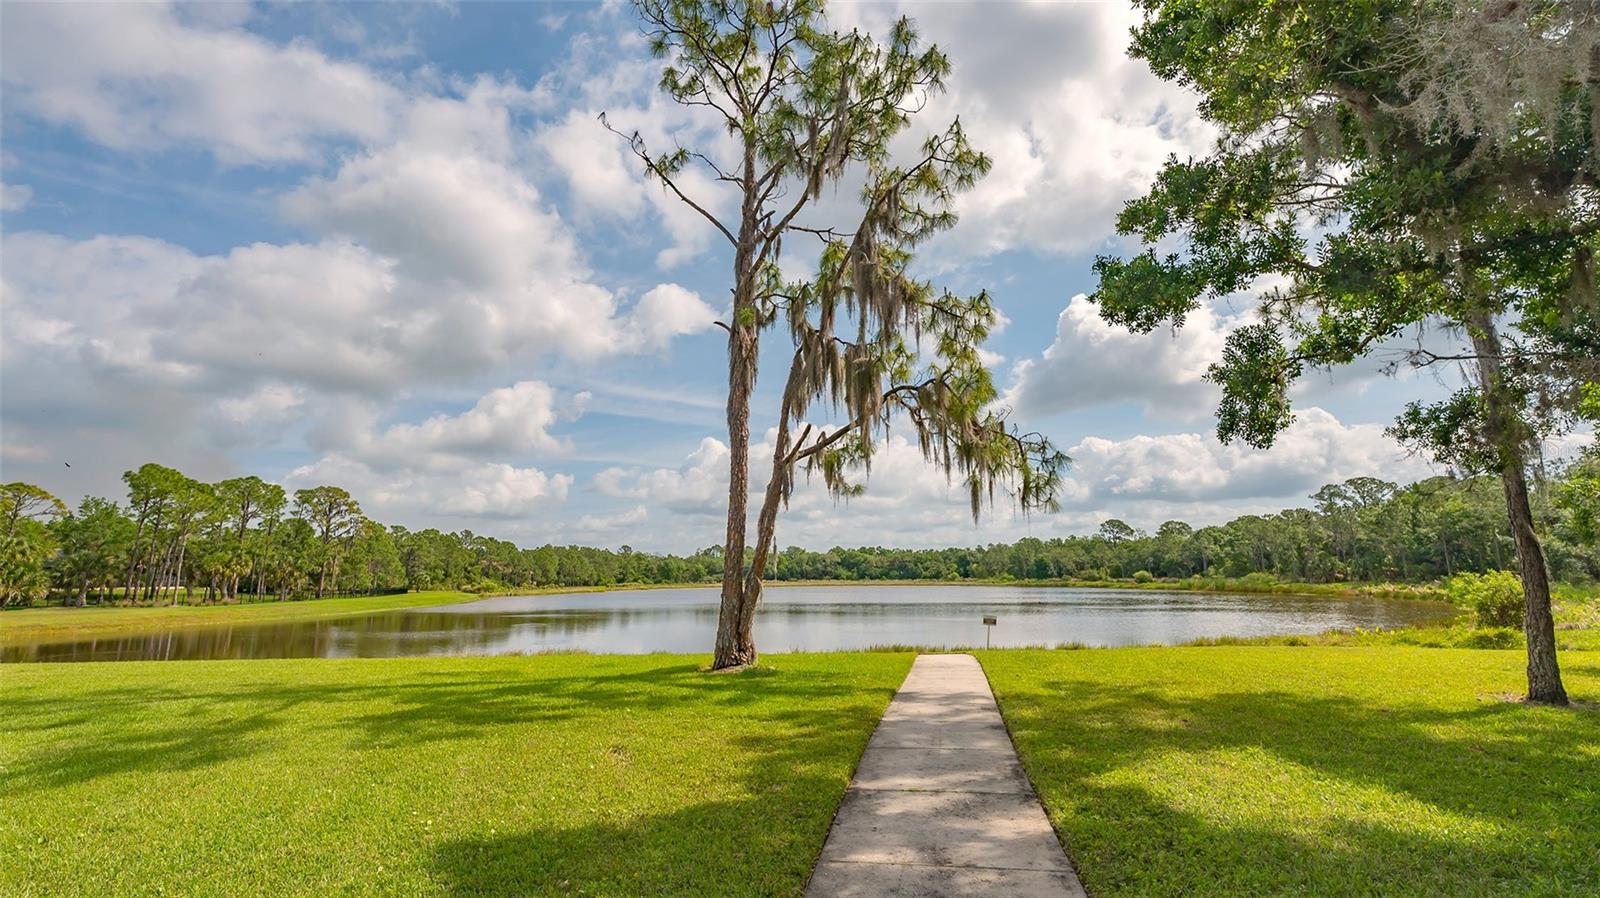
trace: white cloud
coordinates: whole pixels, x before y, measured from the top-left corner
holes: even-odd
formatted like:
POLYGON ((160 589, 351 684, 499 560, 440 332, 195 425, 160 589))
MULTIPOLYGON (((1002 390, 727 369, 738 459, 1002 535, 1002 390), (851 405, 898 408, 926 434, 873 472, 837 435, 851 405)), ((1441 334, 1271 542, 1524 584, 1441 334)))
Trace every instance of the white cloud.
POLYGON ((1072 480, 1081 490, 1079 501, 1095 506, 1113 507, 1133 501, 1194 502, 1276 497, 1297 500, 1323 484, 1363 475, 1407 482, 1435 473, 1423 460, 1409 455, 1384 433, 1383 424, 1343 424, 1325 410, 1314 407, 1302 409, 1269 450, 1255 450, 1241 443, 1223 445, 1211 434, 1180 433, 1112 440, 1088 437, 1068 450, 1075 460, 1072 480))
POLYGON ((1192 311, 1180 329, 1160 328, 1142 335, 1102 320, 1097 306, 1081 293, 1073 296, 1058 318, 1055 338, 1038 359, 1022 359, 1013 368, 1014 383, 1005 400, 1020 414, 1033 417, 1128 400, 1182 418, 1195 419, 1211 414, 1218 390, 1203 379, 1210 364, 1220 359, 1226 338, 1242 317, 1223 317, 1209 303, 1192 311))
POLYGON ((695 293, 676 284, 660 284, 643 295, 628 315, 627 338, 628 344, 647 349, 661 349, 675 337, 701 332, 713 326, 717 313, 695 293))
POLYGON ((485 456, 533 453, 560 453, 569 450, 569 444, 548 431, 560 416, 554 390, 542 382, 524 381, 486 393, 472 408, 456 416, 436 415, 418 424, 399 423, 348 450, 367 461, 388 465, 425 465, 438 469, 449 465, 442 459, 452 456, 485 456))
POLYGON ((578 207, 591 215, 612 219, 628 219, 644 211, 648 199, 638 172, 637 161, 630 156, 623 140, 602 126, 595 113, 585 109, 572 109, 560 120, 541 129, 536 141, 550 163, 563 177, 578 207))
POLYGON ((572 482, 570 474, 548 474, 536 468, 489 462, 459 466, 448 470, 380 471, 344 455, 333 455, 289 472, 285 485, 293 489, 333 483, 349 490, 369 516, 382 520, 421 519, 437 524, 439 517, 513 519, 544 513, 565 501, 572 482))
POLYGON ((555 391, 543 382, 524 381, 486 393, 470 408, 456 415, 437 414, 417 423, 396 423, 380 429, 370 406, 347 405, 331 408, 332 418, 317 430, 315 440, 327 453, 317 461, 293 470, 287 479, 294 484, 333 483, 349 488, 370 514, 380 513, 437 524, 439 516, 461 519, 488 518, 507 520, 526 517, 564 502, 573 479, 570 475, 512 464, 500 459, 564 453, 570 444, 550 432, 550 427, 581 412, 582 393, 563 405, 555 391))
MULTIPOLYGON (((595 488, 604 495, 623 498, 647 499, 650 506, 663 508, 677 514, 699 516, 720 516, 726 510, 728 447, 721 440, 707 436, 687 458, 684 465, 677 468, 637 469, 614 467, 600 471, 594 478, 595 488)), ((751 469, 756 470, 758 459, 752 451, 751 469)), ((770 463, 770 447, 767 457, 770 463)))
POLYGON ((581 411, 586 394, 554 409, 547 385, 527 380, 488 394, 469 411, 377 428, 403 397, 411 409, 466 386, 507 382, 551 356, 582 362, 663 348, 675 337, 708 328, 715 313, 692 292, 672 283, 645 290, 629 309, 596 278, 567 222, 537 186, 533 138, 524 122, 544 94, 492 76, 454 81, 420 69, 410 83, 391 82, 361 64, 333 61, 305 42, 276 43, 240 29, 252 10, 122 5, 99 10, 23 7, 5 13, 3 78, 8 99, 19 110, 127 152, 198 146, 227 163, 330 162, 279 201, 284 216, 310 232, 300 243, 255 243, 207 255, 153 238, 107 235, 78 241, 35 232, 7 234, 3 248, 4 380, 8 439, 25 438, 45 456, 97 457, 110 469, 158 457, 193 465, 201 475, 227 468, 218 451, 247 443, 312 451, 350 464, 422 495, 418 470, 460 457, 474 478, 453 511, 501 515, 534 499, 563 495, 568 477, 497 464, 502 454, 565 451, 547 428, 555 416, 581 411))
MULTIPOLYGON (((278 197, 278 210, 303 232, 293 241, 198 252, 150 237, 6 234, 0 276, 7 467, 18 473, 95 469, 94 491, 116 494, 119 470, 156 458, 208 479, 236 473, 237 447, 299 456, 291 481, 347 485, 378 518, 442 525, 489 517, 514 532, 612 534, 681 549, 720 539, 728 449, 709 436, 677 467, 610 467, 593 477, 601 508, 559 519, 573 477, 530 465, 572 448, 557 423, 583 412, 588 394, 561 396, 531 374, 581 386, 588 370, 558 377, 537 367, 661 351, 675 337, 707 330, 717 311, 689 288, 700 272, 650 279, 592 271, 585 240, 621 241, 665 269, 703 257, 719 238, 695 212, 641 176, 622 141, 595 121, 602 108, 620 129, 639 128, 656 151, 680 142, 720 157, 728 138, 708 118, 659 96, 658 72, 629 17, 615 8, 558 16, 592 29, 573 36, 567 63, 527 90, 506 76, 456 80, 422 62, 404 78, 330 57, 304 40, 277 42, 243 30, 255 11, 248 5, 8 6, 0 66, 9 108, 126 153, 198 149, 229 165, 281 165, 276 184, 314 172, 278 197)), ((964 223, 925 254, 936 264, 1015 249, 1078 253, 1103 246, 1120 203, 1143 190, 1167 153, 1202 149, 1210 136, 1183 90, 1160 82, 1122 53, 1136 12, 1110 4, 904 5, 956 64, 950 92, 916 120, 911 139, 959 114, 978 146, 995 156, 995 172, 961 201, 964 223)), ((1079 442, 1062 516, 1021 519, 1001 509, 975 530, 963 495, 900 437, 885 442, 863 496, 839 508, 818 484, 803 484, 780 526, 784 542, 950 544, 1074 532, 1110 512, 1145 525, 1156 515, 1216 520, 1351 473, 1410 471, 1372 425, 1346 425, 1310 408, 1270 454, 1234 449, 1194 433, 1079 442)), ((1179 333, 1135 337, 1104 325, 1079 296, 1063 312, 1050 350, 1017 364, 1011 400, 1026 414, 1047 414, 1119 398, 1167 414, 1208 411, 1214 395, 1199 378, 1235 319, 1205 309, 1179 333)), ((595 387, 600 410, 715 427, 722 402, 694 375, 595 387)), ((882 35, 894 6, 835 6, 836 24, 863 22, 882 35)), ((726 212, 728 195, 702 172, 685 175, 685 188, 726 212)), ((371 44, 357 22, 336 14, 335 40, 371 44)), ((765 477, 771 442, 756 445, 751 470, 765 477)), ((0 192, 0 208, 15 212, 26 186, 0 192)), ((783 265, 791 271, 815 249, 795 244, 783 265)), ((826 215, 854 195, 844 188, 824 200, 826 215)))
POLYGON ((1126 57, 1130 29, 1141 17, 1132 4, 1107 3, 904 3, 850 4, 830 8, 836 25, 863 25, 875 35, 887 34, 893 18, 903 14, 914 20, 924 41, 938 44, 954 64, 947 91, 914 120, 914 138, 959 116, 975 146, 993 157, 994 169, 960 200, 961 224, 938 241, 938 253, 971 257, 1018 248, 1074 253, 1098 249, 1114 232, 1114 218, 1125 201, 1144 192, 1169 154, 1200 153, 1210 147, 1214 131, 1197 115, 1194 97, 1186 88, 1157 79, 1143 62, 1126 57))
POLYGON ((610 515, 582 515, 574 523, 572 529, 588 538, 604 540, 613 538, 624 541, 638 533, 631 528, 636 528, 648 519, 648 509, 642 505, 638 505, 621 512, 610 515))
MULTIPOLYGON (((1000 497, 979 528, 972 525, 967 497, 958 480, 953 486, 939 469, 925 462, 915 444, 894 435, 879 445, 864 494, 841 504, 828 495, 822 484, 801 478, 789 508, 779 516, 779 541, 820 549, 835 545, 959 545, 1086 532, 1112 515, 1149 529, 1172 517, 1203 524, 1302 503, 1320 485, 1364 474, 1405 482, 1435 473, 1422 460, 1409 456, 1374 424, 1344 424, 1321 408, 1307 408, 1268 451, 1219 443, 1213 436, 1197 433, 1174 433, 1113 440, 1089 436, 1066 450, 1075 460, 1062 485, 1060 514, 1020 516, 1000 497)), ((592 485, 603 495, 630 499, 680 516, 682 528, 672 528, 674 545, 693 546, 715 538, 726 503, 727 449, 721 441, 707 436, 679 467, 649 469, 609 468, 596 475, 592 485)), ((770 464, 773 434, 751 447, 751 501, 758 501, 770 464)))
POLYGON ((0 182, 0 212, 14 212, 23 210, 30 204, 33 196, 33 189, 26 185, 17 185, 0 182))
POLYGON ((273 162, 309 159, 322 142, 342 140, 376 140, 388 132, 400 92, 363 66, 334 61, 306 43, 275 44, 242 29, 238 6, 216 9, 230 14, 220 18, 197 16, 199 9, 147 2, 94 5, 41 3, 8 5, 0 47, 0 69, 10 105, 53 124, 75 127, 97 142, 118 149, 158 149, 182 145, 204 146, 229 163, 273 162))
MULTIPOLYGON (((534 138, 545 163, 562 178, 572 196, 575 213, 585 220, 622 231, 640 243, 668 238, 654 259, 659 268, 670 269, 696 259, 723 240, 710 223, 660 183, 647 178, 621 134, 639 133, 652 154, 682 146, 720 162, 726 171, 739 155, 720 115, 698 107, 687 107, 670 101, 658 88, 662 62, 652 56, 631 15, 620 8, 606 7, 595 19, 602 29, 574 37, 564 63, 544 76, 535 90, 562 112, 534 138), (599 119, 603 112, 617 133, 608 130, 599 119)), ((697 157, 674 176, 675 183, 702 207, 723 218, 737 210, 737 194, 697 157)))

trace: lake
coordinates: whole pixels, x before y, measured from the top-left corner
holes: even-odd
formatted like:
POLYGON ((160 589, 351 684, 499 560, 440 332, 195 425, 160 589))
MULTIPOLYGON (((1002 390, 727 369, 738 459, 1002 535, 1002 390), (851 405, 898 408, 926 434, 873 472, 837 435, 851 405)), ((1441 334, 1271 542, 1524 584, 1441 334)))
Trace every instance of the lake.
MULTIPOLYGON (((1045 587, 936 585, 769 587, 756 620, 756 643, 762 652, 842 650, 896 644, 950 647, 983 647, 986 639, 984 616, 998 619, 989 636, 996 647, 1049 646, 1072 642, 1095 646, 1175 644, 1206 637, 1308 634, 1336 628, 1390 628, 1435 621, 1456 613, 1450 605, 1409 600, 1045 587)), ((128 636, 10 646, 0 649, 0 662, 492 655, 578 650, 596 653, 710 652, 716 624, 718 593, 716 587, 490 598, 454 605, 376 613, 324 620, 183 628, 128 636)))

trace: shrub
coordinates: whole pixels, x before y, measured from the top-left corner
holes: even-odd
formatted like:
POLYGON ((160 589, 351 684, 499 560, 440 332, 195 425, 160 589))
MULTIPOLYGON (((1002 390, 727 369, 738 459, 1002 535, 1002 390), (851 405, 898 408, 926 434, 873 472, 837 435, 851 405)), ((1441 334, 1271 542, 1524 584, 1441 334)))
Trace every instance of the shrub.
POLYGON ((1459 606, 1472 608, 1476 613, 1478 628, 1502 627, 1522 628, 1524 615, 1524 598, 1520 579, 1516 573, 1508 571, 1492 571, 1482 574, 1462 574, 1451 578, 1446 585, 1446 592, 1450 600, 1459 606))
POLYGON ((1517 629, 1491 627, 1477 630, 1459 640, 1456 645, 1463 648, 1488 649, 1511 649, 1520 647, 1523 643, 1523 633, 1517 629))
POLYGON ((1133 580, 1138 583, 1151 583, 1154 579, 1153 575, 1148 570, 1138 570, 1133 575, 1133 580))

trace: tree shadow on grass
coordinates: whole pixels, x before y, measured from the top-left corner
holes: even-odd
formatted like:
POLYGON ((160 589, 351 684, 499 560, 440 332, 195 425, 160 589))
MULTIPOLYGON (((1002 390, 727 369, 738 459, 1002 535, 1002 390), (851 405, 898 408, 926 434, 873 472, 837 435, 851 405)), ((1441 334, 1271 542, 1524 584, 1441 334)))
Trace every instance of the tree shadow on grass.
POLYGON ((1265 894, 1600 894, 1600 769, 1600 716, 1581 711, 1537 710, 1491 699, 1474 706, 1439 707, 1403 702, 1390 705, 1272 690, 1187 694, 1137 688, 1108 693, 1103 681, 1059 680, 1000 698, 1026 766, 1092 892, 1119 895, 1265 894), (1288 815, 1281 827, 1259 821, 1274 812, 1288 815))
MULTIPOLYGON (((117 686, 80 691, 84 703, 63 715, 57 702, 16 701, 22 730, 95 721, 93 744, 58 741, 3 771, 0 789, 8 795, 120 773, 201 767, 260 751, 280 751, 288 740, 317 741, 354 758, 424 747, 434 740, 494 734, 495 727, 551 745, 572 737, 590 741, 530 755, 552 765, 547 769, 521 768, 511 786, 532 791, 526 804, 513 797, 463 838, 391 846, 400 865, 413 865, 450 895, 799 895, 858 758, 899 676, 861 676, 806 667, 710 677, 676 658, 639 668, 571 675, 527 675, 560 669, 549 663, 472 666, 441 675, 426 669, 384 668, 379 682, 337 682, 336 667, 315 669, 316 682, 285 685, 286 677, 254 677, 254 682, 193 688, 117 686), (611 750, 622 752, 606 775, 606 790, 573 789, 595 775, 571 757, 603 757, 611 750), (703 793, 662 785, 680 770, 714 784, 703 793), (665 756, 627 756, 625 745, 642 738, 645 744, 671 744, 665 756), (550 795, 614 795, 609 806, 590 799, 567 809, 550 795), (128 700, 153 694, 153 707, 129 707, 128 700), (617 722, 616 746, 605 746, 611 719, 617 722), (650 723, 654 710, 678 715, 650 723), (559 723, 581 717, 571 729, 559 723)), ((334 853, 324 882, 358 891, 369 870, 334 853)), ((504 741, 478 741, 423 754, 502 751, 504 741)), ((269 892, 278 885, 260 882, 239 884, 269 892)), ((465 793, 446 801, 473 801, 465 793)))
POLYGON ((1600 663, 1590 662, 1574 662, 1572 653, 1562 653, 1560 660, 1562 668, 1565 673, 1600 677, 1600 663))
MULTIPOLYGON (((503 835, 452 840, 437 847, 431 856, 434 878, 452 898, 511 898, 515 896, 668 896, 734 898, 797 898, 802 894, 845 792, 850 769, 860 756, 872 727, 850 727, 839 715, 811 715, 804 725, 789 724, 777 732, 746 735, 733 741, 752 761, 730 779, 738 785, 736 798, 706 801, 664 813, 631 815, 619 808, 618 819, 572 825, 516 826, 503 835)), ((985 838, 1004 856, 1008 837, 1031 844, 1031 833, 985 833, 985 838)))
POLYGON ((244 683, 218 683, 192 687, 124 685, 77 690, 68 702, 53 697, 9 696, 0 705, 10 731, 54 734, 46 745, 0 769, 0 788, 14 795, 130 772, 182 771, 242 758, 268 749, 274 741, 293 736, 331 731, 353 749, 395 748, 474 737, 498 727, 535 723, 555 724, 573 718, 646 712, 682 701, 742 713, 759 707, 763 719, 778 723, 832 716, 837 726, 871 726, 873 698, 886 704, 894 688, 868 689, 853 679, 817 669, 781 670, 758 668, 732 675, 709 676, 677 658, 663 657, 660 664, 633 670, 554 676, 544 674, 555 661, 542 661, 533 673, 525 662, 447 670, 404 668, 393 662, 366 662, 362 665, 395 665, 373 680, 308 682, 259 675, 244 683))
POLYGON ((1590 898, 1600 884, 1589 842, 1579 835, 1561 843, 1541 844, 1513 834, 1481 844, 1448 835, 1391 827, 1370 820, 1341 819, 1314 833, 1298 832, 1269 820, 1197 815, 1177 808, 1139 787, 1089 783, 1074 804, 1081 807, 1116 810, 1112 816, 1080 812, 1062 828, 1083 883, 1095 898, 1146 898, 1218 896, 1352 896, 1484 898, 1557 898, 1590 898))
MULTIPOLYGON (((616 808, 613 820, 576 825, 532 826, 509 820, 506 834, 448 841, 436 847, 428 858, 433 877, 450 896, 537 896, 548 895, 635 896, 800 896, 847 784, 848 775, 829 777, 803 771, 817 756, 834 754, 821 743, 836 740, 840 730, 823 728, 806 736, 744 740, 760 760, 737 775, 743 794, 739 798, 701 802, 664 813, 631 814, 628 808, 616 808)), ((865 746, 865 735, 851 747, 855 755, 865 746)))

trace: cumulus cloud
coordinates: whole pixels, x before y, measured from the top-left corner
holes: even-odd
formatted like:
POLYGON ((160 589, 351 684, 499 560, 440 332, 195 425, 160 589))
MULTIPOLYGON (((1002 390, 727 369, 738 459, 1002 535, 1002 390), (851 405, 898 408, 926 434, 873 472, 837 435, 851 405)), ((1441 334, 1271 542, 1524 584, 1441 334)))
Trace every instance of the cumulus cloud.
POLYGON ((368 438, 364 434, 346 451, 378 466, 423 465, 437 469, 450 465, 449 458, 459 456, 489 456, 529 453, 561 453, 570 448, 567 441, 551 434, 549 429, 560 417, 554 390, 543 382, 525 381, 487 393, 471 408, 458 415, 435 415, 418 424, 400 423, 368 438))
POLYGON ((439 524, 438 518, 516 520, 547 511, 565 502, 573 477, 502 460, 537 455, 559 455, 570 448, 567 440, 550 432, 557 424, 581 414, 583 393, 565 402, 544 382, 523 381, 487 392, 469 408, 457 414, 436 414, 418 423, 401 422, 380 427, 370 406, 343 406, 314 439, 326 453, 316 461, 293 469, 286 480, 297 486, 329 482, 349 488, 369 513, 439 524))
POLYGON ((1168 156, 1203 152, 1215 138, 1211 127, 1197 115, 1195 97, 1183 87, 1157 79, 1143 62, 1126 57, 1130 29, 1141 15, 1130 3, 897 3, 835 5, 829 13, 840 25, 861 25, 876 35, 887 34, 893 19, 902 14, 914 19, 925 42, 938 44, 950 57, 954 66, 946 94, 935 98, 917 119, 919 128, 941 126, 958 115, 977 147, 993 157, 994 169, 960 200, 961 224, 938 242, 940 254, 972 257, 1018 248, 1074 253, 1097 249, 1113 234, 1114 217, 1125 201, 1143 192, 1168 156))
MULTIPOLYGON (((345 154, 326 175, 312 176, 281 198, 283 215, 311 233, 299 243, 254 243, 207 255, 155 238, 109 235, 80 240, 39 233, 8 233, 3 248, 4 381, 8 435, 26 433, 49 455, 88 442, 66 422, 83 420, 116 438, 92 442, 111 465, 135 464, 150 447, 186 447, 179 455, 206 471, 225 467, 210 450, 293 435, 295 421, 310 422, 311 447, 320 451, 360 449, 360 430, 403 394, 412 400, 493 380, 553 356, 585 361, 632 352, 658 351, 676 337, 709 327, 714 314, 690 290, 662 283, 625 308, 618 294, 597 282, 570 227, 537 188, 524 160, 529 136, 514 122, 534 101, 532 92, 498 79, 482 78, 387 103, 385 127, 358 135, 365 147, 345 154)), ((211 41, 215 25, 173 24, 211 41)), ((171 103, 197 102, 172 81, 171 103)), ((269 115, 251 106, 240 114, 269 115)))
POLYGON ((1112 507, 1131 500, 1181 502, 1276 497, 1296 499, 1323 484, 1362 475, 1406 482, 1436 473, 1421 459, 1408 454, 1385 434, 1380 424, 1344 424, 1320 407, 1299 410, 1294 421, 1268 450, 1257 450, 1240 443, 1225 445, 1209 434, 1181 433, 1110 440, 1090 436, 1068 450, 1075 460, 1072 480, 1079 489, 1078 502, 1112 507))
MULTIPOLYGON (((455 79, 423 64, 405 77, 248 31, 249 4, 7 7, 0 72, 10 110, 123 152, 200 151, 228 166, 264 166, 282 190, 275 205, 297 237, 200 252, 148 236, 7 234, 0 254, 6 465, 20 475, 93 469, 92 490, 114 495, 121 469, 155 458, 210 479, 237 473, 239 446, 297 457, 290 485, 345 484, 380 518, 441 525, 490 518, 509 532, 624 534, 649 520, 660 549, 717 542, 725 497, 727 446, 708 436, 678 466, 606 468, 592 479, 602 509, 558 520, 574 478, 544 467, 573 448, 558 423, 585 407, 585 393, 565 397, 528 375, 550 360, 583 363, 663 350, 674 338, 707 330, 718 312, 683 284, 625 271, 617 283, 592 269, 583 247, 597 235, 646 248, 660 269, 702 258, 719 238, 695 212, 641 176, 622 142, 595 121, 600 110, 659 149, 682 143, 721 157, 728 137, 707 117, 664 100, 654 86, 660 71, 627 15, 610 7, 571 16, 570 61, 526 89, 508 76, 455 79)), ((1121 201, 1142 191, 1167 154, 1203 150, 1210 136, 1187 95, 1122 55, 1136 12, 1114 4, 836 5, 835 24, 884 32, 902 5, 954 59, 955 75, 910 137, 960 114, 979 146, 995 158, 994 172, 961 201, 963 224, 928 250, 935 265, 1017 249, 1074 254, 1103 246, 1121 201)), ((1408 472, 1373 425, 1346 425, 1309 409, 1270 454, 1238 450, 1192 432, 1078 443, 1062 515, 1021 519, 1001 509, 975 530, 963 494, 898 436, 882 445, 865 495, 839 507, 818 484, 803 484, 781 526, 785 542, 950 544, 1076 532, 1110 511, 1144 525, 1156 514, 1212 521, 1352 473, 1408 472)), ((1079 296, 1063 311, 1049 351, 1017 363, 1011 401, 1032 416, 1113 398, 1165 413, 1208 410, 1213 397, 1199 377, 1236 320, 1206 309, 1179 332, 1135 337, 1103 325, 1079 296)), ((641 418, 666 405, 674 425, 716 426, 721 398, 695 396, 702 383, 685 392, 661 382, 597 385, 598 405, 641 418)), ((702 173, 685 173, 685 188, 725 212, 728 195, 702 173)), ((0 210, 17 211, 29 189, 15 184, 0 192, 0 210)), ((754 447, 751 471, 765 477, 771 440, 754 447)), ((827 216, 853 197, 845 188, 824 200, 827 216)), ((784 270, 807 263, 797 245, 784 270)), ((337 40, 365 40, 357 23, 337 40)))
POLYGON ((195 15, 213 4, 180 7, 163 3, 86 5, 78 4, 19 4, 9 7, 0 41, 0 75, 6 86, 8 102, 19 110, 53 124, 74 127, 101 144, 118 149, 158 149, 182 145, 200 145, 230 163, 306 160, 326 141, 382 139, 391 125, 392 111, 402 100, 400 91, 363 66, 332 60, 306 43, 275 44, 242 29, 238 5, 218 5, 219 16, 195 15))
MULTIPOLYGON (((680 467, 650 469, 615 467, 604 469, 594 476, 594 485, 601 494, 615 497, 648 500, 650 504, 681 515, 717 517, 726 510, 728 446, 720 440, 709 436, 704 438, 680 467)), ((751 469, 757 468, 759 446, 753 448, 751 469)), ((767 459, 770 464, 771 448, 766 446, 767 459)))
POLYGON ((439 517, 517 519, 540 513, 565 501, 573 479, 569 474, 549 474, 534 467, 519 467, 499 462, 486 462, 439 470, 433 469, 379 470, 349 456, 333 455, 291 470, 285 479, 287 488, 296 489, 323 484, 337 484, 349 490, 368 515, 388 520, 421 518, 438 524, 439 517))
MULTIPOLYGON (((819 549, 834 545, 947 545, 1067 535, 1091 530, 1097 522, 1113 515, 1149 529, 1172 517, 1202 524, 1302 503, 1320 485, 1364 474, 1408 482, 1435 473, 1421 460, 1408 455, 1375 424, 1345 424, 1321 408, 1306 408, 1270 451, 1222 444, 1206 433, 1173 433, 1114 440, 1090 436, 1067 448, 1075 461, 1061 488, 1061 513, 1023 517, 1007 507, 1003 496, 979 528, 972 525, 966 492, 925 461, 914 443, 893 435, 880 444, 864 494, 841 504, 829 496, 821 483, 802 480, 789 507, 779 519, 780 541, 819 549)), ((652 469, 613 467, 597 473, 592 484, 599 493, 662 508, 684 521, 676 543, 696 546, 715 536, 726 502, 727 447, 709 436, 678 466, 652 469)), ((752 497, 758 497, 770 464, 773 434, 751 447, 752 497)))
POLYGON ((575 521, 572 528, 574 532, 591 539, 601 540, 616 539, 626 542, 637 531, 633 529, 638 527, 648 520, 648 509, 643 505, 637 505, 624 511, 609 515, 582 515, 575 521))
POLYGON ((643 295, 629 314, 626 329, 626 343, 645 349, 660 349, 676 337, 700 332, 712 326, 717 313, 695 293, 676 284, 660 284, 643 295))
MULTIPOLYGON (((601 124, 601 113, 620 134, 639 133, 652 153, 682 146, 719 161, 729 171, 738 157, 736 144, 718 113, 674 103, 658 90, 661 62, 654 57, 626 8, 607 6, 592 16, 596 28, 572 40, 564 63, 542 77, 535 90, 563 110, 534 137, 543 162, 562 179, 572 197, 576 214, 588 222, 623 231, 642 244, 667 239, 654 258, 658 268, 671 269, 697 259, 722 240, 711 224, 660 183, 648 178, 622 137, 601 124)), ((724 219, 738 209, 737 193, 697 159, 675 175, 674 182, 703 208, 724 219)))
POLYGON ((1102 320, 1098 308, 1082 293, 1073 296, 1059 316, 1054 340, 1037 359, 1022 359, 1013 368, 1014 384, 1005 400, 1024 416, 1038 416, 1122 401, 1141 402, 1146 408, 1193 419, 1208 415, 1215 404, 1217 389, 1203 379, 1209 365, 1220 358, 1228 334, 1243 318, 1225 316, 1208 304, 1191 312, 1181 329, 1160 328, 1142 335, 1102 320))
POLYGON ((207 416, 211 430, 220 444, 231 446, 271 442, 271 434, 294 420, 305 404, 305 390, 279 383, 267 383, 248 395, 217 400, 214 405, 214 414, 207 416))

